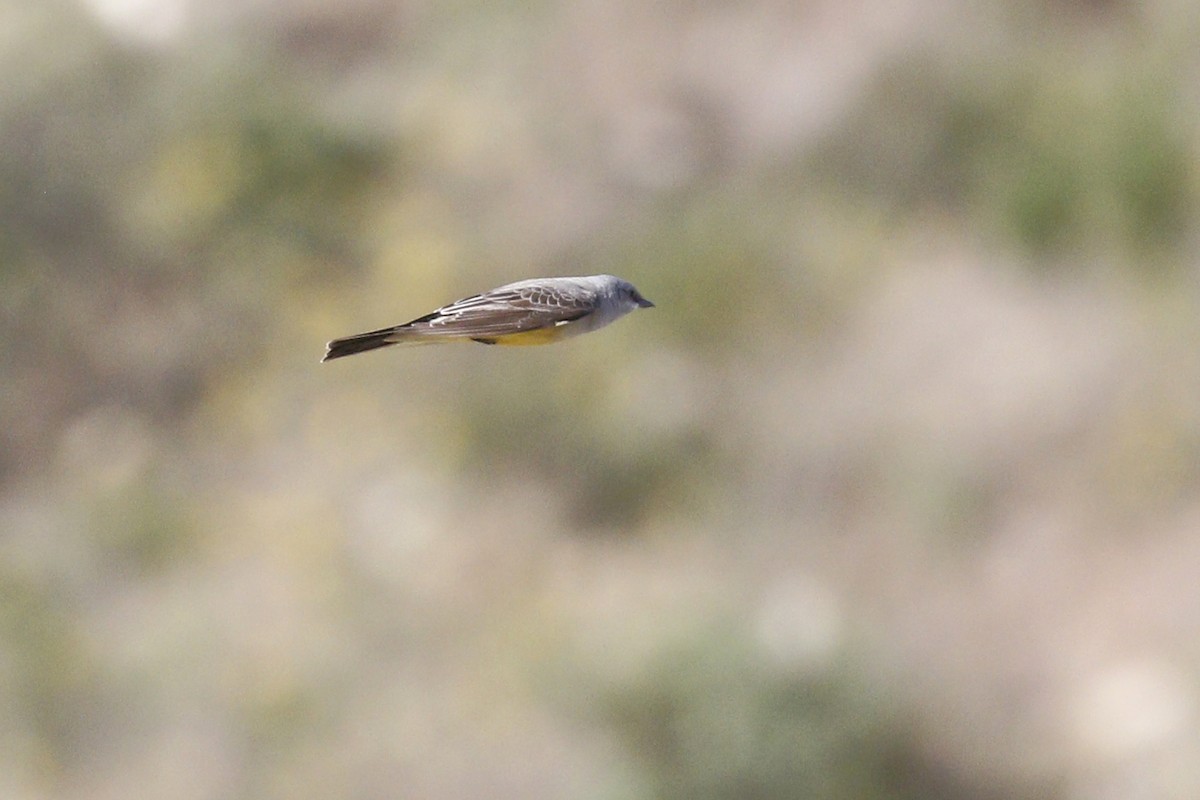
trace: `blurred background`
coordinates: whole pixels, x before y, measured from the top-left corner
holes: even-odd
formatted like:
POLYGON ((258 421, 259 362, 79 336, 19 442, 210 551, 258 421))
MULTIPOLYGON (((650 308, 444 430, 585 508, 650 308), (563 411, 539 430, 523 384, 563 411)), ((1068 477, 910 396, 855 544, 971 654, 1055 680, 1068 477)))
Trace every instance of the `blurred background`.
POLYGON ((0 0, 0 120, 0 796, 7 798, 950 798, 1102 800, 1200 797, 1200 7, 1180 0, 976 0, 498 3, 415 0, 0 0), (628 278, 659 306, 557 347, 392 350, 318 365, 326 339, 406 321, 458 297, 523 277, 604 272, 628 278))

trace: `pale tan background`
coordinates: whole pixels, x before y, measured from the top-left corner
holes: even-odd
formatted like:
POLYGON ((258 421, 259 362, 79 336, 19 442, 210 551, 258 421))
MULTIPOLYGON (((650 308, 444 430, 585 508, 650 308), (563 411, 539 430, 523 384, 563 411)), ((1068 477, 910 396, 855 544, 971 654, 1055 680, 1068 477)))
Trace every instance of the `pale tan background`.
POLYGON ((1182 1, 514 2, 3 0, 0 36, 0 798, 584 798, 958 798, 1114 800, 1200 796, 1200 5, 1182 1), (545 349, 425 348, 317 364, 326 338, 403 321, 465 294, 536 274, 619 273, 659 304, 595 335, 545 349))

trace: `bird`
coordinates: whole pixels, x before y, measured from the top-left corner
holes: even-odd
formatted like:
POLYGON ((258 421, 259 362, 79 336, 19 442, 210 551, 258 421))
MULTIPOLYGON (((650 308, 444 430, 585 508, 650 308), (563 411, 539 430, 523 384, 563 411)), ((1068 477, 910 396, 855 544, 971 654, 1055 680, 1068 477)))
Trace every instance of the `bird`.
POLYGON ((393 345, 427 344, 466 340, 489 345, 540 345, 596 330, 637 309, 655 307, 629 282, 611 274, 585 276, 535 278, 511 283, 458 300, 404 324, 335 339, 327 343, 322 362, 393 345))

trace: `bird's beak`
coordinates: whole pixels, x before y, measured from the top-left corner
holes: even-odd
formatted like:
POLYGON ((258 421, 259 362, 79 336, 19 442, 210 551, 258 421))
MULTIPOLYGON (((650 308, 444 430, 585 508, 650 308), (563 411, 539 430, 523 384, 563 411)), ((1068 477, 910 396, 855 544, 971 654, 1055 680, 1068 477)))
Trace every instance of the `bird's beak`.
POLYGON ((643 308, 651 308, 655 307, 655 304, 646 298, 642 297, 637 302, 638 307, 643 308))

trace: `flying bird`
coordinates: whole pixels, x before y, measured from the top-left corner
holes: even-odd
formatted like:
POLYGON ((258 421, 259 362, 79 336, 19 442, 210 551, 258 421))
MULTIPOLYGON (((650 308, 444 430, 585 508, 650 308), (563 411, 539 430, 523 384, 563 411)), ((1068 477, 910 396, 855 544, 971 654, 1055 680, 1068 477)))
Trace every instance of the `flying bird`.
POLYGON ((404 324, 336 339, 328 343, 322 362, 396 344, 425 344, 467 340, 492 345, 531 345, 546 344, 601 328, 636 309, 655 306, 629 282, 611 275, 537 278, 512 283, 456 301, 404 324))

